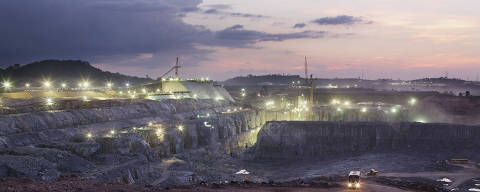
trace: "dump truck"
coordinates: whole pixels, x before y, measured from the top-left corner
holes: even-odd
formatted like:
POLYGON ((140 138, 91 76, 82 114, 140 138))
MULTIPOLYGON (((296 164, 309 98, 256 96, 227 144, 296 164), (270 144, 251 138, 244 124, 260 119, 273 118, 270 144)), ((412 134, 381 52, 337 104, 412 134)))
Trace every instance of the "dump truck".
POLYGON ((360 171, 350 171, 349 175, 348 176, 348 185, 347 183, 348 189, 360 189, 360 175, 361 175, 360 171))

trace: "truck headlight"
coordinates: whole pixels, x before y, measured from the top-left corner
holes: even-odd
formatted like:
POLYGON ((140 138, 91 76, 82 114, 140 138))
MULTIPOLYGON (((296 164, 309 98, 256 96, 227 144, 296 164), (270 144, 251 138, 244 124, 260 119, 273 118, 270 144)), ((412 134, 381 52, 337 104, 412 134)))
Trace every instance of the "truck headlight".
POLYGON ((356 183, 355 186, 356 188, 360 188, 360 183, 356 183))
POLYGON ((348 187, 352 187, 352 183, 348 183, 348 187))

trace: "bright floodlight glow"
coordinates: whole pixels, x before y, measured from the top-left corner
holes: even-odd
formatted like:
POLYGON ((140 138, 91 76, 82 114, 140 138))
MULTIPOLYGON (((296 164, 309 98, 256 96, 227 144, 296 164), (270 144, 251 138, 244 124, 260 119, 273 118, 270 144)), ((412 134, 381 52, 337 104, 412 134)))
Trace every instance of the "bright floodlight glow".
POLYGON ((112 135, 115 134, 115 130, 111 130, 110 132, 112 135))
POLYGON ((142 91, 144 94, 147 93, 147 90, 144 88, 143 87, 142 91))
POLYGON ((45 102, 46 102, 46 105, 53 105, 53 99, 49 98, 47 98, 45 102))
POLYGON ((26 82, 25 87, 30 87, 30 85, 31 84, 27 83, 26 82))
POLYGON ((333 99, 331 102, 331 104, 336 105, 341 103, 342 102, 336 99, 333 99))
POLYGON ((51 82, 50 81, 46 81, 43 83, 44 87, 49 88, 52 86, 51 82))
POLYGON ((131 85, 128 83, 126 83, 125 86, 128 87, 131 85))
POLYGON ((177 128, 179 131, 183 131, 184 129, 183 125, 178 125, 177 128))
POLYGON ((67 87, 66 86, 66 83, 62 83, 61 86, 63 88, 67 87))
POLYGON ((92 134, 91 133, 87 133, 86 136, 88 138, 92 138, 92 134))
POLYGON ((365 107, 361 108, 361 112, 365 113, 366 111, 367 113, 367 109, 368 108, 365 107))
POLYGON ((155 131, 157 135, 157 136, 161 136, 163 133, 163 132, 162 128, 157 128, 159 129, 155 129, 157 130, 155 131))
POLYGON ((83 87, 88 88, 90 84, 88 83, 90 82, 85 81, 82 83, 83 87))
POLYGON ((422 118, 419 118, 415 119, 415 122, 422 123, 426 123, 428 122, 424 119, 422 118))
POLYGON ((271 106, 275 104, 275 102, 273 101, 268 101, 264 104, 267 106, 271 106))
POLYGON ((350 105, 350 101, 346 101, 345 100, 344 105, 349 106, 350 105))
POLYGON ((3 87, 7 89, 11 88, 12 86, 11 82, 7 81, 4 81, 2 84, 3 87))
POLYGON ((417 101, 415 98, 411 98, 409 102, 410 105, 415 105, 417 101))
POLYGON ((112 83, 108 82, 107 85, 107 87, 111 88, 113 85, 112 83))
POLYGON ((396 108, 392 108, 390 111, 393 113, 396 113, 398 110, 396 108))

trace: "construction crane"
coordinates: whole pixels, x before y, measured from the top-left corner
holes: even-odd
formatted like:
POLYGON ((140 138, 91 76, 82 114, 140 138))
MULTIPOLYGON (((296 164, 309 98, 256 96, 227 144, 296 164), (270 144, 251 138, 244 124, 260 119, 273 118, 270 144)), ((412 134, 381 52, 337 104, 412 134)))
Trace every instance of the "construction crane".
POLYGON ((174 66, 169 70, 161 76, 158 78, 161 79, 167 75, 172 71, 175 70, 175 76, 178 80, 179 76, 178 73, 178 69, 181 67, 177 64, 179 64, 179 59, 177 56, 176 61, 176 62, 174 66))
POLYGON ((310 78, 310 101, 309 120, 312 121, 313 121, 313 107, 314 93, 314 89, 313 76, 311 73, 310 78))
POLYGON ((307 62, 307 58, 305 55, 305 61, 304 65, 305 71, 305 86, 308 86, 309 85, 308 78, 308 73, 307 62))

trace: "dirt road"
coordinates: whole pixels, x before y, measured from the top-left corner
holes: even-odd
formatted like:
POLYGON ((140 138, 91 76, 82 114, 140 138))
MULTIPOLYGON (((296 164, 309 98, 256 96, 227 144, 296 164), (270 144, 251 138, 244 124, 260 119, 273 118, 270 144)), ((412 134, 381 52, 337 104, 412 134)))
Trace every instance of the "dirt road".
POLYGON ((408 190, 401 189, 387 186, 371 182, 367 182, 358 190, 348 190, 346 184, 341 186, 342 187, 330 188, 304 187, 272 187, 268 186, 254 187, 229 187, 227 186, 219 188, 206 188, 202 187, 191 189, 173 189, 168 191, 181 192, 188 192, 192 191, 203 192, 208 192, 212 191, 217 192, 408 192, 408 190))

